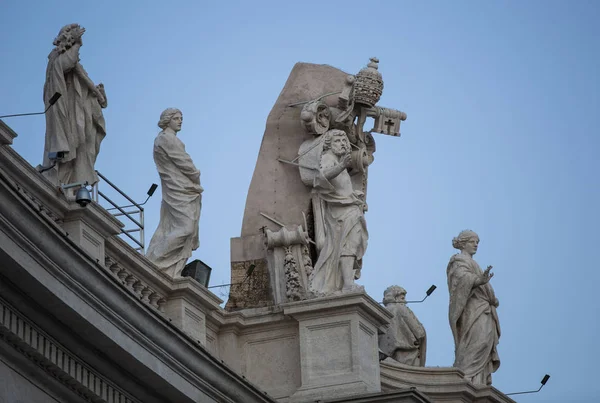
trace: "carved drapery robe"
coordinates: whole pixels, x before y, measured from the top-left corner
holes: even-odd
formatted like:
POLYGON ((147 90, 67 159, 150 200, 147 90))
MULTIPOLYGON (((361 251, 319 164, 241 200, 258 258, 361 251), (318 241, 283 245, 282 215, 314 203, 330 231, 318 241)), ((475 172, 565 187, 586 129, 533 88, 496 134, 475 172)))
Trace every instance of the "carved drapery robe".
POLYGON ((491 374, 499 368, 500 364, 497 348, 500 336, 500 327, 496 309, 496 298, 490 282, 480 286, 475 286, 475 282, 483 273, 477 262, 470 257, 463 254, 456 254, 451 258, 447 268, 448 283, 450 296, 449 319, 455 343, 455 361, 454 366, 460 369, 465 373, 465 377, 473 383, 491 385, 491 374))
POLYGON ((192 251, 199 247, 199 222, 201 207, 201 196, 203 189, 200 184, 200 173, 187 152, 183 143, 176 135, 162 131, 157 137, 154 144, 154 158, 161 180, 162 200, 159 225, 150 242, 146 255, 156 265, 172 277, 178 277, 183 269, 187 260, 191 257, 192 251))
POLYGON ((352 187, 352 181, 346 169, 337 176, 328 181, 323 172, 337 164, 337 158, 330 152, 325 152, 321 159, 320 170, 314 180, 313 191, 318 197, 313 199, 320 203, 319 208, 315 209, 315 214, 321 214, 314 220, 321 220, 324 229, 323 240, 317 239, 317 244, 323 244, 309 282, 310 291, 318 295, 331 293, 342 289, 344 285, 341 270, 339 266, 340 256, 352 256, 356 257, 355 269, 359 271, 362 264, 362 258, 367 248, 368 234, 363 213, 363 201, 358 198, 352 187))
POLYGON ((57 180, 61 183, 87 182, 92 185, 98 181, 94 166, 100 149, 100 144, 106 134, 105 122, 102 112, 102 108, 106 107, 106 103, 101 105, 98 98, 94 94, 88 83, 87 73, 79 63, 79 44, 71 47, 61 54, 56 48, 49 54, 44 89, 44 103, 47 107, 50 99, 56 92, 61 93, 61 97, 46 113, 46 131, 44 153, 44 166, 52 165, 47 156, 49 152, 67 152, 63 160, 58 163, 58 167, 45 173, 51 180, 57 180))
POLYGON ((379 347, 384 353, 400 363, 413 366, 425 366, 426 356, 426 333, 424 327, 416 317, 410 308, 407 307, 405 303, 393 302, 385 305, 386 307, 394 316, 386 333, 379 336, 379 347))

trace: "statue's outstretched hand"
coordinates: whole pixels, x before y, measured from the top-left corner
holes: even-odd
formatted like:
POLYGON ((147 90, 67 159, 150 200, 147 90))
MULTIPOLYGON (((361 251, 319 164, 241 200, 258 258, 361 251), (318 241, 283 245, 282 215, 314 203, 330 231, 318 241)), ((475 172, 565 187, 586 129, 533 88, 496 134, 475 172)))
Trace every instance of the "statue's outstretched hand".
POLYGON ((348 153, 344 155, 341 160, 340 163, 341 164, 346 168, 350 167, 352 163, 352 157, 350 153, 348 153))
POLYGON ((103 83, 99 83, 95 88, 96 89, 95 94, 98 99, 99 103, 103 109, 104 108, 108 105, 107 104, 106 93, 105 92, 103 83))
POLYGON ((493 268, 490 264, 483 273, 478 282, 478 286, 488 283, 494 275, 494 273, 491 273, 491 269, 493 268))

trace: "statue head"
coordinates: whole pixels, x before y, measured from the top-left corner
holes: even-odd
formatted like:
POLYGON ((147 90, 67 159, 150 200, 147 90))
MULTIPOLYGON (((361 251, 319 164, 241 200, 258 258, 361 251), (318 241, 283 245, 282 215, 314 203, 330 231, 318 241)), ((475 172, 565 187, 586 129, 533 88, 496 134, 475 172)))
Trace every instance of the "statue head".
POLYGON ((387 288, 384 292, 384 296, 383 301, 384 305, 391 303, 405 303, 406 301, 405 297, 407 293, 405 289, 399 286, 395 285, 387 288))
POLYGON ((351 148, 349 140, 346 134, 343 130, 335 129, 327 131, 324 135, 324 139, 323 152, 330 150, 337 156, 341 156, 351 152, 351 148))
POLYGON ((86 29, 78 24, 74 23, 63 26, 54 40, 52 44, 56 46, 59 53, 63 53, 72 46, 76 43, 81 43, 81 38, 86 29))
POLYGON ((470 230, 463 230, 457 237, 453 238, 452 243, 453 247, 462 251, 463 252, 473 256, 477 251, 479 241, 479 237, 474 231, 470 230))
POLYGON ((182 113, 179 109, 175 108, 167 108, 161 113, 159 122, 158 123, 159 128, 163 130, 170 128, 175 132, 181 131, 182 120, 183 121, 182 113))

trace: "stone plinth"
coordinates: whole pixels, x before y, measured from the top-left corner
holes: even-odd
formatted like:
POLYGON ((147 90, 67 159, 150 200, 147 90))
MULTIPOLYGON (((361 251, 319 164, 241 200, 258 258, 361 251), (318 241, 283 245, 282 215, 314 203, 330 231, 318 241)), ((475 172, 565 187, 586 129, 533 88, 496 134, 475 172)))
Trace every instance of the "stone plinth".
POLYGON ((381 392, 377 334, 380 327, 389 324, 392 315, 366 294, 361 292, 295 302, 283 305, 284 313, 298 320, 300 349, 301 387, 291 396, 290 401, 297 402, 329 398, 337 398, 365 393, 381 392))
POLYGON ((123 224, 101 207, 95 203, 91 203, 85 207, 79 207, 75 202, 71 202, 70 209, 65 215, 63 221, 63 228, 67 232, 69 237, 94 259, 98 262, 103 264, 105 261, 105 240, 110 237, 119 234, 123 224))
POLYGON ((172 323, 181 329, 195 340, 208 348, 207 341, 207 324, 206 313, 219 309, 219 304, 223 301, 215 295, 208 292, 204 292, 205 288, 190 277, 181 277, 173 280, 173 290, 169 294, 165 309, 165 313, 172 321, 172 323))

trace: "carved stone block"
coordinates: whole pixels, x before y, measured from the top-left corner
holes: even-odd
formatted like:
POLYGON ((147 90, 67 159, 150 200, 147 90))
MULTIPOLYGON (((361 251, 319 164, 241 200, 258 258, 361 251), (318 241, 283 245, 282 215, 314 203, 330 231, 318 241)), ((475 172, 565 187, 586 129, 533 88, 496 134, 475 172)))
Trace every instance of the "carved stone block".
POLYGON ((389 323, 390 314, 364 293, 353 293, 284 304, 284 313, 298 320, 299 332, 301 375, 302 385, 290 398, 290 402, 298 402, 346 396, 380 391, 379 359, 378 355, 377 334, 379 328, 389 323))

